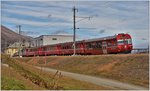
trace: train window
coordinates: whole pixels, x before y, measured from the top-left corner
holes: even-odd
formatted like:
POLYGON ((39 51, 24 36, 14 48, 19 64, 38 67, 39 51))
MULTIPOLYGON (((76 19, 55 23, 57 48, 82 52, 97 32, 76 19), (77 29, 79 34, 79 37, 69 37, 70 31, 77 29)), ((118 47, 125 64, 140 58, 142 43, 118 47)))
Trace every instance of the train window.
POLYGON ((49 49, 50 48, 46 47, 45 51, 48 51, 49 49))
POLYGON ((71 46, 68 46, 68 49, 71 49, 71 46))
POLYGON ((132 40, 130 39, 128 39, 128 44, 132 44, 132 40))
POLYGON ((69 46, 66 46, 66 49, 69 49, 69 46))
POLYGON ((100 42, 98 42, 98 48, 102 48, 102 43, 100 42))
POLYGON ((95 48, 95 43, 91 43, 91 47, 94 48, 95 48))
POLYGON ((124 44, 124 41, 122 40, 118 40, 118 45, 120 45, 124 44))
POLYGON ((108 42, 108 46, 112 46, 112 43, 110 42, 108 42))
POLYGON ((66 49, 66 46, 64 46, 63 49, 66 49))
POLYGON ((124 43, 127 44, 128 44, 128 40, 125 40, 124 43))
POLYGON ((88 48, 92 48, 92 46, 89 42, 88 47, 88 48))
POLYGON ((71 47, 72 50, 74 48, 74 44, 71 44, 70 48, 71 47))
POLYGON ((69 49, 69 47, 68 45, 66 49, 69 49))
POLYGON ((116 46, 116 41, 112 40, 113 41, 110 41, 107 43, 109 47, 112 46, 116 46))
POLYGON ((113 41, 113 45, 116 46, 117 46, 117 41, 115 41, 117 40, 113 41))
POLYGON ((92 48, 98 48, 97 43, 95 42, 93 43, 92 44, 92 48))
POLYGON ((107 42, 105 41, 103 41, 102 44, 103 46, 107 46, 107 42))
POLYGON ((99 46, 97 42, 96 44, 96 48, 99 48, 99 46))
POLYGON ((95 43, 95 48, 98 48, 98 43, 95 43))
POLYGON ((86 44, 85 47, 88 48, 88 44, 86 44))
POLYGON ((48 50, 52 50, 52 47, 49 47, 48 50))
POLYGON ((76 45, 76 48, 79 48, 79 45, 76 45))
POLYGON ((98 42, 93 42, 95 43, 90 43, 89 46, 89 48, 100 48, 100 45, 102 45, 98 42))

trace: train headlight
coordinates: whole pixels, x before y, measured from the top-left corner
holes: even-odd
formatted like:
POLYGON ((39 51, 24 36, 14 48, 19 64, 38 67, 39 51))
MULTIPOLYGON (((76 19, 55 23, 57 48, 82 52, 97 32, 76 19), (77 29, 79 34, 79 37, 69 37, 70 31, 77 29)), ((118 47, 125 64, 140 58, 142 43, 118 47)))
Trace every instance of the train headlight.
POLYGON ((127 48, 126 44, 124 47, 125 48, 127 48))

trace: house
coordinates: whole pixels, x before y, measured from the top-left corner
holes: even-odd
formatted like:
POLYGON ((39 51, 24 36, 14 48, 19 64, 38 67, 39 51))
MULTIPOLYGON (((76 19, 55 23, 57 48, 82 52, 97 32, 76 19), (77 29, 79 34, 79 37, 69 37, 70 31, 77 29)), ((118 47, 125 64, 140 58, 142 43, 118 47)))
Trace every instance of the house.
POLYGON ((5 54, 7 54, 11 56, 15 53, 18 52, 20 44, 16 42, 13 44, 8 46, 5 50, 5 54))
POLYGON ((27 47, 32 47, 30 43, 31 42, 16 42, 8 46, 5 50, 5 54, 7 54, 11 56, 13 56, 17 51, 18 53, 20 49, 21 52, 22 48, 27 47))

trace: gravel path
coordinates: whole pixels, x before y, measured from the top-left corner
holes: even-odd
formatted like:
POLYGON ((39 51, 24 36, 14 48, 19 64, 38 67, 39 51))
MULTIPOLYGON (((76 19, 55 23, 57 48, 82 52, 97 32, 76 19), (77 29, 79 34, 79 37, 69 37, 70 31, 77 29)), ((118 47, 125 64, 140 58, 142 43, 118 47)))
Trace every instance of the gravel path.
MULTIPOLYGON (((62 75, 70 77, 74 79, 84 81, 98 85, 114 89, 118 89, 127 90, 125 89, 132 90, 148 90, 148 88, 143 87, 130 84, 124 83, 114 80, 107 79, 98 77, 91 76, 80 74, 68 72, 62 71, 59 70, 60 73, 61 71, 62 75)), ((57 70, 49 68, 43 67, 42 66, 42 70, 51 72, 55 73, 57 70)), ((41 67, 37 67, 36 65, 36 68, 41 69, 41 67)))

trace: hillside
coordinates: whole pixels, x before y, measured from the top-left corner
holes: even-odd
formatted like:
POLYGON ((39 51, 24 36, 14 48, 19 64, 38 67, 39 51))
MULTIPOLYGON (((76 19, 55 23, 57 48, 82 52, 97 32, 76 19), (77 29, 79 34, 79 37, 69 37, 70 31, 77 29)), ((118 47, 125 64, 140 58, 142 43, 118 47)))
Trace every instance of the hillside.
POLYGON ((9 45, 14 43, 15 42, 19 41, 19 39, 23 40, 28 41, 32 39, 32 37, 20 35, 6 27, 2 25, 1 26, 1 51, 3 52, 5 47, 8 47, 9 45))
POLYGON ((1 89, 4 90, 59 90, 57 89, 66 90, 75 90, 73 89, 80 90, 85 90, 96 89, 94 90, 101 89, 99 90, 110 89, 107 87, 108 88, 101 86, 86 82, 73 79, 69 77, 65 76, 59 72, 56 71, 55 73, 45 72, 45 71, 41 69, 37 69, 31 65, 21 62, 20 60, 18 61, 6 55, 2 55, 1 57, 2 57, 1 81, 2 81, 1 85, 1 89))
MULTIPOLYGON (((121 54, 119 55, 106 55, 88 56, 54 56, 46 57, 46 67, 48 67, 61 70, 77 73, 78 73, 95 76, 118 80, 120 81, 129 83, 143 86, 148 87, 149 85, 149 55, 147 54, 121 54)), ((33 64, 45 66, 45 61, 44 63, 45 58, 43 57, 37 57, 35 58, 23 58, 25 62, 30 63, 28 64, 33 64)))

